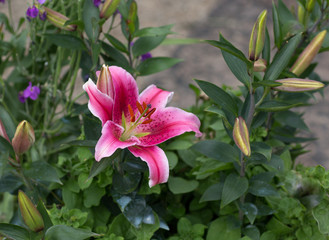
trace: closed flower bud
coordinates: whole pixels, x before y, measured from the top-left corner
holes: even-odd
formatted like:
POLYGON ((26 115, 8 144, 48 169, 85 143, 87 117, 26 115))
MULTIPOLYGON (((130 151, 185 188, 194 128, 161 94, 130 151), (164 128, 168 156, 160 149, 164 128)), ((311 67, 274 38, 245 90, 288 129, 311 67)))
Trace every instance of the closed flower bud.
POLYGON ((306 6, 306 8, 308 12, 312 12, 313 9, 315 5, 315 0, 308 0, 306 6))
POLYGON ((305 10, 304 6, 300 3, 298 1, 298 12, 297 10, 298 17, 298 21, 303 24, 306 22, 304 22, 305 20, 305 10))
POLYGON ((233 138, 235 143, 241 151, 245 156, 250 156, 251 154, 250 144, 249 139, 249 134, 247 126, 245 121, 241 116, 235 119, 235 123, 233 129, 233 138))
POLYGON ((281 83, 282 85, 275 87, 274 88, 274 89, 279 91, 294 92, 301 92, 317 90, 318 89, 324 87, 324 84, 320 82, 313 80, 306 79, 290 78, 286 78, 288 79, 274 80, 277 82, 281 83))
POLYGON ((267 64, 266 60, 262 59, 258 59, 258 60, 254 62, 254 72, 265 72, 267 65, 267 64))
POLYGON ((254 61, 258 59, 263 49, 265 41, 266 22, 267 14, 267 10, 264 10, 259 16, 255 24, 254 24, 250 39, 249 46, 249 59, 253 61, 254 61))
POLYGON ((15 135, 14 136, 12 140, 12 145, 16 154, 21 154, 27 151, 31 146, 34 143, 35 139, 34 131, 31 125, 25 120, 21 122, 20 122, 16 129, 15 135))
POLYGON ((118 7, 118 4, 119 6, 121 0, 106 0, 104 3, 100 12, 100 18, 104 18, 106 19, 112 16, 118 7))
POLYGON ((130 6, 128 17, 128 20, 127 18, 126 22, 128 26, 129 33, 132 34, 134 33, 136 29, 137 15, 137 5, 136 1, 133 1, 130 6))
POLYGON ((75 31, 77 27, 76 25, 65 25, 66 21, 70 20, 69 18, 60 13, 46 7, 44 7, 45 12, 46 10, 47 15, 47 19, 54 25, 62 29, 69 31, 75 31))
POLYGON ((6 130, 0 118, 0 136, 4 138, 10 143, 10 140, 6 132, 6 130))
POLYGON ((31 230, 35 232, 39 232, 43 230, 44 228, 44 222, 41 215, 32 202, 28 197, 23 191, 19 190, 18 195, 18 201, 21 214, 25 223, 31 230))
POLYGON ((300 55, 296 61, 291 68, 290 71, 298 76, 301 75, 310 64, 319 51, 326 35, 327 31, 325 30, 317 34, 304 50, 300 55))
POLYGON ((105 65, 103 65, 98 75, 97 83, 96 84, 98 89, 103 93, 113 98, 113 84, 111 74, 109 70, 109 67, 105 65))

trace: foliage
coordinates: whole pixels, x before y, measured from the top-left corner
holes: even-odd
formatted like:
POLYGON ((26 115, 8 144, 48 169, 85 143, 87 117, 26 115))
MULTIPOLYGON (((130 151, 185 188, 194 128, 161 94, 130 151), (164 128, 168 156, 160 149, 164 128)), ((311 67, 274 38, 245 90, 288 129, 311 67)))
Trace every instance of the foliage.
POLYGON ((12 239, 93 239, 113 240, 132 239, 207 239, 258 239, 262 240, 297 239, 328 239, 329 199, 329 172, 321 166, 307 167, 296 164, 296 159, 307 151, 305 147, 311 139, 303 136, 303 131, 309 131, 299 107, 309 106, 318 93, 323 94, 322 86, 327 84, 315 73, 316 63, 304 63, 302 71, 295 71, 294 63, 303 59, 328 50, 329 43, 325 33, 329 6, 327 1, 298 1, 297 12, 292 11, 280 0, 272 7, 273 29, 273 40, 270 39, 265 19, 267 12, 262 13, 252 32, 252 41, 257 37, 257 50, 250 44, 251 59, 220 34, 218 40, 167 39, 167 42, 190 44, 195 43, 210 44, 220 51, 227 65, 241 85, 237 90, 225 85, 221 87, 203 80, 195 80, 196 85, 190 85, 196 96, 196 104, 188 109, 199 117, 203 136, 197 139, 189 132, 159 145, 165 152, 169 162, 170 176, 167 183, 148 187, 148 166, 125 149, 96 163, 94 156, 96 143, 101 134, 101 123, 89 112, 87 104, 79 100, 86 93, 75 93, 75 87, 83 85, 76 80, 98 79, 96 72, 103 64, 120 66, 137 78, 170 68, 182 60, 169 57, 150 57, 149 52, 161 45, 172 32, 172 25, 142 28, 139 24, 137 4, 135 0, 106 1, 97 8, 92 0, 76 1, 62 0, 36 4, 40 14, 47 12, 47 21, 36 18, 21 18, 18 26, 14 28, 12 17, 0 14, 0 86, 0 236, 12 239), (37 95, 23 95, 28 86, 38 87, 37 95), (14 136, 19 136, 20 144, 24 146, 22 153, 16 150, 14 136), (288 80, 289 91, 281 91, 287 82, 282 79, 298 79, 292 83, 288 80), (38 219, 38 230, 30 227, 33 220, 38 219), (21 205, 34 211, 19 211, 21 205), (27 121, 32 127, 19 127, 27 121), (22 201, 17 197, 19 193, 25 193, 22 201), (236 118, 243 124, 236 126, 236 118), (243 151, 243 147, 250 147, 250 151, 243 151), (315 37, 322 32, 323 38, 315 37), (310 83, 306 78, 316 81, 310 83))

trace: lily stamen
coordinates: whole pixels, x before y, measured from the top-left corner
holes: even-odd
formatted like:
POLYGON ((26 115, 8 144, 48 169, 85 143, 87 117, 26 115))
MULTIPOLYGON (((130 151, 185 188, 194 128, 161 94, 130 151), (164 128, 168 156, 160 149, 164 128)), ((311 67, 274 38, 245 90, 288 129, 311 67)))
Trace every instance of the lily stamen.
POLYGON ((128 104, 128 110, 131 117, 131 122, 135 122, 135 115, 133 110, 130 104, 128 104))

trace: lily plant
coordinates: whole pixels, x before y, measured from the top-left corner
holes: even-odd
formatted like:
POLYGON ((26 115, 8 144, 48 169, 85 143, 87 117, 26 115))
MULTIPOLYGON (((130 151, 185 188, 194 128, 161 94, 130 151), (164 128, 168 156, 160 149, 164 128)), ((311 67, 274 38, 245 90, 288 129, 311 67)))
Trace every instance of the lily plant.
POLYGON ((200 125, 200 121, 195 115, 175 107, 166 107, 167 103, 171 100, 173 93, 161 89, 152 84, 148 87, 139 95, 137 84, 132 75, 122 68, 115 66, 103 66, 101 70, 97 72, 98 79, 96 84, 90 79, 83 85, 83 89, 88 93, 89 98, 88 107, 92 114, 100 119, 102 123, 102 134, 95 147, 95 158, 97 162, 103 158, 111 156, 118 149, 122 149, 127 148, 135 157, 139 157, 148 164, 149 172, 149 186, 151 187, 157 184, 167 182, 169 175, 169 167, 168 160, 163 150, 157 146, 159 144, 169 139, 184 133, 194 131, 197 138, 203 134, 199 131, 200 125))

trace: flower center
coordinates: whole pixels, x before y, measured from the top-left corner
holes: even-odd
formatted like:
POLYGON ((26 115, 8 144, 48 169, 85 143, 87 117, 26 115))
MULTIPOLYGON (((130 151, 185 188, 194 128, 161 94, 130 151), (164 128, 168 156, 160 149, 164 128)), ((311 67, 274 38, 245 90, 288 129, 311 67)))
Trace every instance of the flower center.
POLYGON ((130 123, 128 127, 126 121, 126 120, 123 112, 122 115, 122 124, 125 130, 121 136, 119 141, 125 141, 131 137, 133 134, 137 137, 141 137, 145 136, 149 134, 148 132, 136 134, 134 134, 134 129, 141 124, 147 124, 152 122, 153 121, 151 118, 152 114, 155 112, 156 108, 152 108, 151 104, 146 104, 144 101, 141 105, 137 100, 136 105, 136 106, 138 110, 137 114, 135 114, 130 104, 128 104, 128 109, 130 117, 130 123), (139 111, 139 115, 138 117, 138 113, 139 111))

